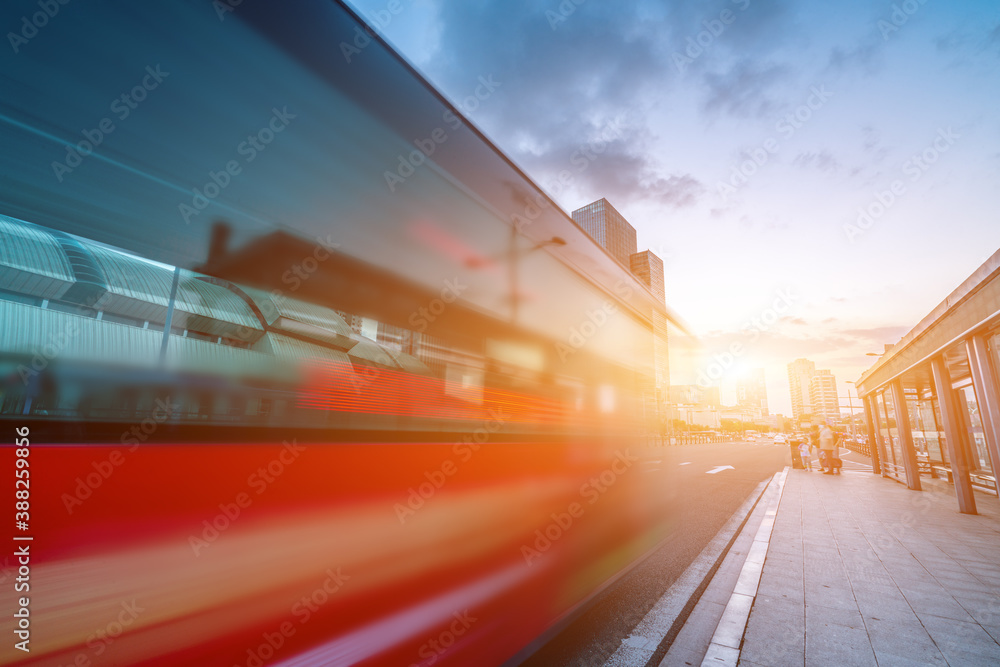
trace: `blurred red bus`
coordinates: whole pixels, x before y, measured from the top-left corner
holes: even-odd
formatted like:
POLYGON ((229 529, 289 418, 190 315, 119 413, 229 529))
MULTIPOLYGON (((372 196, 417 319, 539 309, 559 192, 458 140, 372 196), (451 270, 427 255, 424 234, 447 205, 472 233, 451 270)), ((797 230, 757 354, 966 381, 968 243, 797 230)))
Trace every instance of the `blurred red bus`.
POLYGON ((652 317, 672 316, 639 281, 598 246, 428 84, 339 3, 314 0, 238 5, 190 0, 157 7, 116 2, 58 5, 39 27, 37 2, 9 2, 0 9, 4 25, 23 25, 18 48, 2 56, 6 92, 0 110, 0 303, 0 363, 4 466, 29 472, 10 512, 25 511, 2 574, 5 642, 0 662, 49 665, 496 664, 518 659, 669 532, 669 479, 640 471, 642 435, 652 431, 652 317))

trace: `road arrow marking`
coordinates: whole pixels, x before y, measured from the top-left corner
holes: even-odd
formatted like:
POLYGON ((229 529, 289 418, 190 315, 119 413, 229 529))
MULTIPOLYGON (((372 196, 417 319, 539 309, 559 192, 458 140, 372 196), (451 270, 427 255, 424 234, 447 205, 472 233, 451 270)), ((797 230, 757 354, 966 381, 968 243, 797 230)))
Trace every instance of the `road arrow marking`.
POLYGON ((709 471, 705 474, 715 474, 728 469, 734 469, 734 467, 730 465, 724 466, 718 466, 709 471))

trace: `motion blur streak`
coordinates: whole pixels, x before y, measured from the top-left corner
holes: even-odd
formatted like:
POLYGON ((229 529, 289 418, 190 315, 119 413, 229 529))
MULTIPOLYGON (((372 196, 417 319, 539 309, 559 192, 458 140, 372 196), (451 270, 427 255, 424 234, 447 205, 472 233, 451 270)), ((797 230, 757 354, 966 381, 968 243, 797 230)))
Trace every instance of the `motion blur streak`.
MULTIPOLYGON (((54 591, 33 607, 34 621, 52 633, 52 641, 41 640, 33 649, 39 653, 55 653, 86 641, 94 632, 95 619, 114 619, 122 600, 136 600, 145 610, 114 647, 116 659, 138 662, 150 653, 165 654, 209 639, 213 633, 292 620, 292 603, 315 590, 328 568, 340 569, 351 578, 329 603, 330 613, 345 613, 368 595, 389 590, 428 571, 460 568, 522 538, 522 517, 509 513, 510 498, 515 494, 527 509, 534 508, 539 526, 545 521, 540 509, 568 492, 565 483, 548 482, 547 489, 535 484, 529 490, 518 484, 442 496, 420 511, 404 531, 387 502, 357 504, 348 511, 303 513, 286 517, 242 518, 196 556, 189 545, 188 535, 180 532, 154 543, 118 542, 113 550, 44 564, 34 569, 33 582, 40 589, 54 591), (195 621, 202 630, 191 631, 195 621)), ((381 635, 380 643, 367 645, 369 650, 410 638, 403 615, 381 628, 395 633, 381 635)), ((1 655, 6 663, 19 657, 8 644, 1 655)), ((4 590, 0 604, 12 604, 13 590, 4 590)), ((513 567, 523 577, 536 575, 519 564, 513 567)), ((510 560, 521 561, 515 545, 507 551, 510 560)), ((356 646, 363 632, 341 645, 356 646)), ((500 580, 510 581, 510 570, 500 580)), ((69 652, 59 659, 73 660, 69 652)))
POLYGON ((577 426, 585 427, 585 416, 568 412, 563 404, 536 396, 521 393, 491 389, 476 389, 457 383, 444 381, 434 378, 423 378, 389 370, 378 371, 359 380, 356 372, 350 365, 314 360, 311 365, 314 376, 303 389, 299 404, 304 407, 331 410, 397 415, 417 415, 446 419, 477 420, 495 419, 522 423, 541 424, 549 422, 563 423, 572 415, 577 426), (464 397, 468 400, 476 400, 482 407, 455 399, 464 397), (355 386, 364 382, 364 391, 358 391, 355 386), (448 401, 449 395, 457 398, 448 401))
POLYGON ((527 574, 523 567, 515 565, 478 581, 446 593, 417 606, 406 610, 384 620, 282 663, 286 667, 323 667, 329 665, 350 665, 357 664, 393 642, 392 638, 421 638, 425 635, 429 636, 434 629, 453 620, 456 610, 476 609, 478 605, 526 578, 527 574))
MULTIPOLYGON (((317 0, 228 4, 204 0, 145 3, 103 0, 67 3, 16 52, 0 50, 0 393, 0 470, 15 470, 14 429, 30 432, 30 496, 23 534, 31 537, 30 592, 0 587, 0 609, 11 610, 30 594, 30 653, 0 644, 0 663, 42 665, 261 665, 266 664, 501 665, 537 642, 670 533, 676 492, 669 473, 638 466, 657 423, 653 360, 654 320, 675 317, 649 288, 555 206, 542 206, 530 225, 511 224, 544 194, 341 3, 317 0), (431 156, 413 142, 448 127, 431 156), (371 40, 346 63, 340 44, 371 40), (386 173, 402 178, 388 191, 386 173)), ((0 2, 0 25, 17 26, 40 11, 38 0, 0 2)), ((0 634, 12 638, 15 618, 2 613, 0 634)))

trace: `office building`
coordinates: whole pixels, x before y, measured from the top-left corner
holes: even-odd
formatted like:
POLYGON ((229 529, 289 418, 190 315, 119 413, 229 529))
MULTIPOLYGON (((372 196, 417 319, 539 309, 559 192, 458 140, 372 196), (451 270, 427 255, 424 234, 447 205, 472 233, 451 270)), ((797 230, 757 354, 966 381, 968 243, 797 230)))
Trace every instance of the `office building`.
POLYGON ((660 300, 665 300, 664 266, 661 258, 648 250, 636 252, 629 256, 629 267, 632 273, 650 288, 653 294, 660 300))
POLYGON ((789 387, 791 397, 793 416, 794 420, 800 420, 803 415, 811 414, 812 410, 810 390, 811 377, 816 373, 815 364, 809 360, 800 358, 787 365, 789 387))
POLYGON ((817 370, 814 363, 806 359, 798 359, 787 365, 789 385, 792 402, 793 416, 796 421, 806 419, 817 423, 825 419, 838 424, 841 418, 835 377, 830 370, 817 370))
POLYGON ((737 383, 737 402, 740 407, 760 412, 760 417, 765 417, 769 414, 764 368, 755 368, 750 370, 747 376, 739 379, 737 383))
POLYGON ((630 267, 630 257, 637 252, 636 230, 606 199, 602 198, 572 212, 572 219, 600 245, 626 267, 630 267))
POLYGON ((810 378, 810 401, 814 418, 818 422, 822 420, 829 420, 831 424, 839 423, 841 417, 835 377, 830 370, 819 370, 810 378))
MULTIPOLYGON (((654 339, 653 343, 654 351, 654 362, 655 384, 661 395, 665 394, 670 383, 669 376, 669 337, 667 317, 663 313, 654 312, 652 316, 654 339)), ((661 259, 649 250, 633 253, 629 258, 630 270, 640 281, 649 286, 651 291, 658 300, 665 303, 665 288, 663 263, 661 259)))

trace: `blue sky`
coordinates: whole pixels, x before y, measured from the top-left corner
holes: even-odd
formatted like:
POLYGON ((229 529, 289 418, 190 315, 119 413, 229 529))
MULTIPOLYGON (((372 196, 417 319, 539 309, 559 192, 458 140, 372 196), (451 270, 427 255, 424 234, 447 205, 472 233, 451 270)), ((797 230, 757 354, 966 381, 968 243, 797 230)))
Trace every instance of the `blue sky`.
POLYGON ((460 105, 482 76, 493 76, 502 87, 468 116, 568 212, 603 195, 637 227, 639 249, 650 248, 664 259, 668 301, 702 336, 708 355, 740 340, 748 350, 721 382, 726 399, 741 368, 764 366, 773 411, 790 413, 785 364, 802 355, 837 374, 842 396, 873 359, 864 355, 896 341, 1000 247, 1000 3, 991 0, 885 2, 746 0, 619 1, 577 0, 354 0, 352 4, 447 96, 460 105), (574 152, 599 138, 611 125, 620 135, 565 188, 554 184, 574 152), (795 295, 790 311, 753 342, 740 329, 767 310, 781 289, 795 295))

